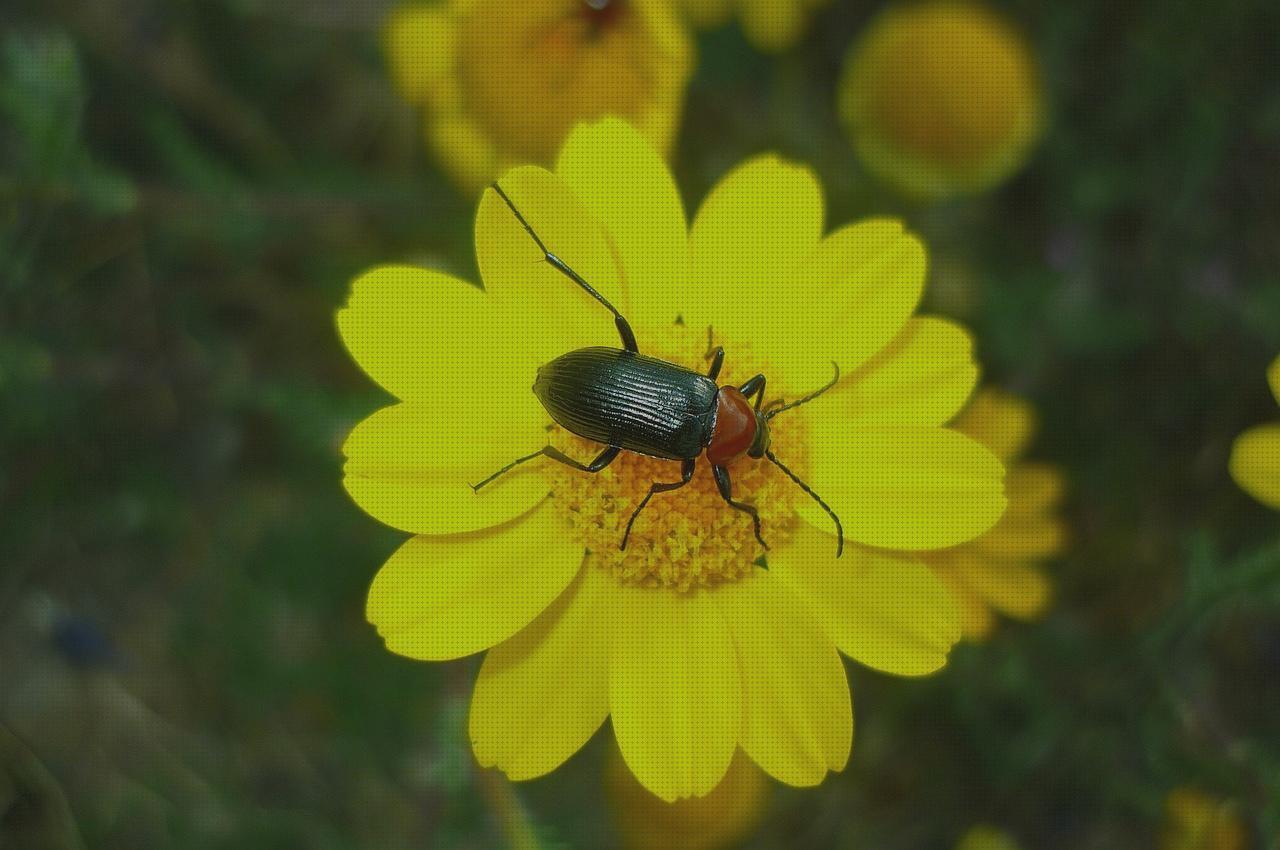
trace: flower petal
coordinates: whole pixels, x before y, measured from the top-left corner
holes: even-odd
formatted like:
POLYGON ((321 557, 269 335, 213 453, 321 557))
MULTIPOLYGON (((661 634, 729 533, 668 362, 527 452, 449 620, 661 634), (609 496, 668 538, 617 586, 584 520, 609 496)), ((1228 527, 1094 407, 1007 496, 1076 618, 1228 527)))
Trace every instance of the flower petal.
POLYGON ((974 361, 972 339, 961 326, 943 319, 926 317, 910 320, 902 333, 885 349, 844 382, 837 391, 817 401, 821 405, 842 405, 844 413, 851 421, 851 427, 877 426, 895 424, 918 426, 938 426, 949 422, 968 400, 978 379, 979 369, 974 361))
POLYGON ((454 26, 442 8, 412 4, 399 6, 390 13, 383 28, 382 37, 391 76, 407 101, 422 105, 431 99, 433 89, 450 74, 454 60, 454 26))
POLYGON ((626 122, 609 117, 593 124, 579 124, 565 141, 556 166, 556 174, 569 185, 591 216, 601 223, 615 253, 630 301, 629 320, 637 327, 671 324, 684 309, 681 303, 689 297, 689 269, 687 223, 683 204, 671 172, 651 143, 626 122))
POLYGON ((529 626, 488 653, 478 675, 471 703, 469 726, 475 757, 482 766, 499 768, 514 780, 530 779, 553 771, 586 743, 608 715, 608 654, 612 617, 610 580, 600 571, 588 566, 580 571, 576 581, 529 626))
MULTIPOLYGON (((478 262, 485 287, 513 316, 523 318, 520 343, 534 348, 533 366, 538 366, 569 350, 589 345, 618 345, 618 334, 608 310, 560 271, 548 264, 536 243, 496 192, 489 188, 482 196, 476 217, 475 242, 478 262)), ((589 215, 564 180, 537 166, 522 166, 507 172, 498 182, 542 243, 625 315, 627 304, 615 261, 599 224, 589 215)))
POLYGON ((685 319, 694 327, 714 326, 733 338, 751 340, 756 317, 774 316, 774 298, 788 278, 817 245, 823 226, 823 201, 820 186, 809 168, 785 161, 774 154, 749 159, 725 176, 710 192, 695 216, 690 235, 690 247, 693 290, 685 319))
POLYGON ((1240 487, 1260 501, 1272 507, 1280 508, 1280 424, 1271 424, 1253 428, 1240 435, 1234 443, 1230 460, 1230 473, 1240 487))
MULTIPOLYGON (((454 415, 486 407, 490 402, 505 403, 509 395, 529 393, 538 364, 527 335, 513 334, 506 314, 492 297, 466 281, 434 270, 402 265, 377 267, 355 278, 347 304, 337 312, 336 322, 343 343, 361 368, 376 382, 398 398, 436 406, 454 415)), ((484 410, 484 416, 491 417, 494 411, 484 410)))
POLYGON ((713 597, 730 629, 740 664, 744 707, 741 747, 758 765, 781 782, 806 788, 821 783, 828 770, 841 771, 847 762, 853 738, 853 714, 847 678, 838 653, 805 604, 785 582, 765 571, 758 571, 747 578, 718 588, 713 597))
POLYGON ((987 533, 976 540, 973 545, 975 549, 993 557, 1015 559, 1041 559, 1057 554, 1063 547, 1066 536, 1064 524, 1052 516, 1009 511, 987 533))
POLYGON ((557 597, 582 566, 583 548, 565 533, 564 525, 547 502, 542 507, 509 524, 485 532, 445 537, 414 537, 405 542, 379 571, 370 588, 365 614, 392 652, 419 660, 443 660, 463 657, 488 648, 510 637, 529 623, 557 597))
POLYGON ((1269 366, 1267 372, 1267 378, 1269 386, 1276 401, 1280 404, 1280 357, 1277 357, 1269 366))
POLYGON ((353 500, 374 518, 394 528, 426 535, 451 534, 489 528, 526 513, 546 497, 551 487, 536 467, 547 460, 541 458, 512 470, 476 492, 472 487, 514 459, 538 450, 546 444, 545 415, 531 392, 510 399, 505 408, 489 406, 483 418, 466 406, 442 408, 405 403, 381 409, 356 425, 341 449, 346 458, 343 485, 353 500))
POLYGON ((667 801, 710 793, 725 775, 738 742, 742 710, 742 696, 737 661, 724 619, 708 598, 716 592, 700 592, 688 595, 647 588, 621 587, 616 614, 618 618, 609 671, 610 707, 615 734, 623 757, 639 781, 655 795, 667 801))
MULTIPOLYGON (((949 429, 900 426, 855 428, 825 405, 808 414, 810 449, 809 485, 829 503, 842 520, 847 539, 871 546, 893 549, 920 550, 944 548, 973 539, 989 529, 1003 513, 1007 504, 1003 490, 1004 468, 998 458, 971 438, 949 429)), ((797 513, 819 529, 830 531, 831 520, 811 499, 798 502, 797 513)))
POLYGON ((1006 492, 1009 502, 1009 514, 1024 515, 1043 514, 1052 510, 1061 500, 1066 486, 1063 474, 1055 466, 1039 463, 1023 462, 1009 469, 1006 481, 1006 492))
POLYGON ((955 429, 969 435, 988 448, 1003 460, 1008 461, 1021 455, 1037 429, 1037 420, 1034 408, 1024 400, 1012 394, 988 387, 978 393, 954 424, 955 429))
POLYGON ((779 577, 790 582, 812 607, 827 634, 843 653, 866 665, 888 673, 909 676, 927 675, 945 666, 948 652, 962 636, 956 599, 930 568, 917 561, 856 545, 846 546, 843 557, 837 560, 831 536, 801 525, 791 544, 769 555, 769 564, 779 577))
POLYGON ((996 625, 996 618, 989 605, 978 593, 958 576, 949 559, 943 560, 931 560, 931 564, 942 582, 946 585, 955 598, 959 611, 961 632, 967 640, 981 641, 990 637, 996 625))
POLYGON ((1028 564, 1001 559, 978 557, 968 552, 959 552, 954 557, 955 567, 963 581, 997 609, 1010 616, 1026 620, 1032 619, 1044 613, 1048 606, 1052 595, 1052 583, 1042 571, 1028 564))
POLYGON ((753 311, 752 339, 766 355, 788 389, 799 390, 820 386, 830 377, 832 360, 847 374, 878 353, 900 333, 917 306, 923 292, 927 264, 925 250, 920 240, 895 220, 873 219, 845 226, 825 237, 805 260, 774 281, 767 305, 753 311))

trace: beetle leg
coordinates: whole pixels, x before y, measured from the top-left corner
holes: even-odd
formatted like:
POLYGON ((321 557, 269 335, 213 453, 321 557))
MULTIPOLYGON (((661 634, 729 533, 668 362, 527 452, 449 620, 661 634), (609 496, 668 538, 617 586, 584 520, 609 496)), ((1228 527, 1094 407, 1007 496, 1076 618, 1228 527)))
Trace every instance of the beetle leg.
POLYGON ((518 221, 544 255, 545 261, 569 278, 610 311, 615 317, 615 324, 619 332, 625 350, 638 354, 638 348, 634 334, 628 322, 608 300, 560 258, 548 250, 546 246, 498 183, 494 182, 491 186, 512 212, 518 221))
POLYGON ((633 523, 655 493, 676 490, 688 484, 691 480, 695 471, 696 461, 692 459, 684 459, 682 467, 682 477, 679 482, 669 483, 654 482, 645 496, 630 517, 620 544, 620 549, 625 550, 628 539, 633 523))
POLYGON ((748 514, 753 519, 755 537, 766 551, 770 548, 761 535, 761 523, 757 509, 752 505, 735 501, 732 497, 732 482, 727 467, 721 466, 713 466, 713 472, 716 483, 722 498, 734 509, 748 514))
POLYGON ((609 465, 616 457, 620 451, 620 447, 614 446, 607 447, 590 463, 585 465, 569 457, 554 447, 549 445, 538 451, 520 458, 508 464, 477 484, 471 485, 473 491, 477 491, 495 479, 516 466, 541 456, 546 456, 563 464, 580 471, 591 473, 597 473, 609 465))
POLYGON ((766 381, 764 374, 758 374, 742 385, 739 389, 743 396, 749 398, 751 395, 756 394, 754 408, 758 413, 764 393, 766 381))
POLYGON ((707 374, 710 379, 715 380, 718 376, 722 368, 725 354, 723 347, 716 347, 715 349, 707 352, 706 358, 714 358, 707 374))

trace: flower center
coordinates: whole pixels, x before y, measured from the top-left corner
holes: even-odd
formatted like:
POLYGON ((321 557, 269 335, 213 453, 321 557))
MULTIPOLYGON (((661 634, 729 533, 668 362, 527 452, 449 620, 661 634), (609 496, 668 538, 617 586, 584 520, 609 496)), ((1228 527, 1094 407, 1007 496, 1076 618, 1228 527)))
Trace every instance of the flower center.
POLYGON ((640 121, 657 83, 659 64, 667 60, 646 22, 628 0, 563 0, 512 4, 503 0, 480 0, 459 27, 459 73, 464 95, 473 113, 500 142, 515 153, 540 161, 552 161, 566 133, 576 122, 612 114, 640 121))
MULTIPOLYGON (((719 494, 709 461, 700 455, 692 481, 678 490, 656 493, 634 522, 624 551, 619 548, 628 521, 654 482, 673 483, 681 481, 681 463, 622 451, 610 466, 593 476, 550 461, 543 468, 551 481, 555 509, 566 518, 589 552, 591 561, 627 584, 685 590, 736 580, 746 575, 764 551, 755 538, 751 517, 730 507, 719 494)), ((789 540, 794 520, 794 507, 802 492, 769 460, 744 455, 729 465, 734 500, 754 505, 759 512, 764 540, 775 549, 789 540)), ((705 373, 710 361, 704 360, 706 334, 682 325, 674 325, 665 333, 644 333, 645 353, 705 373)), ((807 463, 803 418, 790 416, 771 429, 772 447, 788 466, 802 475, 807 463)), ((716 344, 726 347, 726 359, 717 383, 739 385, 758 373, 768 374, 768 366, 752 355, 750 347, 717 337, 716 344)), ((586 460, 594 457, 603 447, 554 426, 549 441, 571 457, 586 460)), ((765 402, 777 397, 766 389, 765 402)))

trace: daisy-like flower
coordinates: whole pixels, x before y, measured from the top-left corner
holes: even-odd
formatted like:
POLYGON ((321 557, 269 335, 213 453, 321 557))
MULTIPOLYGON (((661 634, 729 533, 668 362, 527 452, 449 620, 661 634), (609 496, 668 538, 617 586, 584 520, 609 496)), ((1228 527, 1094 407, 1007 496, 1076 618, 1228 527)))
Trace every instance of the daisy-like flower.
POLYGON ((1229 802, 1215 798, 1195 788, 1181 787, 1170 792, 1165 801, 1165 820, 1160 847, 1164 850, 1245 850, 1248 843, 1244 826, 1236 806, 1229 802))
POLYGON ((1038 563, 1060 552, 1066 537, 1065 528, 1055 513, 1065 485, 1061 473, 1052 466, 1020 460, 1036 429, 1035 411, 1026 401, 990 387, 979 392, 952 425, 992 450, 1010 468, 1005 487, 1010 506, 994 528, 975 540, 942 551, 922 553, 922 557, 952 589, 960 603, 964 635, 971 639, 985 639, 995 626, 995 611, 1027 621, 1043 615, 1051 598, 1051 584, 1038 563))
POLYGON ((406 100, 425 108, 425 138, 447 172, 464 191, 477 191, 512 166, 527 163, 550 164, 568 131, 578 122, 615 114, 629 119, 660 151, 670 148, 678 124, 692 64, 692 42, 665 0, 439 0, 428 5, 404 5, 391 14, 384 27, 383 42, 394 80, 406 100))
POLYGON ((740 23, 744 36, 758 50, 769 53, 781 52, 793 46, 803 35, 814 12, 827 4, 830 0, 678 0, 690 22, 698 28, 712 28, 722 26, 736 16, 740 23))
MULTIPOLYGON (((1239 486, 1259 501, 1273 508, 1280 508, 1280 422, 1255 427, 1241 434, 1234 443, 1229 464, 1230 473, 1239 486)), ((1280 357, 1268 367, 1267 379, 1274 397, 1280 403, 1280 357)))
POLYGON ((810 170, 767 154, 741 164, 712 189, 689 227, 675 183, 657 151, 628 124, 610 119, 574 129, 551 171, 525 165, 504 175, 500 185, 546 245, 630 319, 643 353, 704 370, 708 327, 727 352, 721 385, 768 375, 768 399, 795 399, 830 381, 833 360, 850 377, 842 386, 774 420, 771 449, 842 517, 847 545, 838 561, 831 518, 774 464, 744 457, 731 465, 734 498, 757 506, 769 549, 766 570, 750 519, 723 502, 704 459, 688 487, 656 495, 620 550, 624 526, 652 483, 679 481, 681 463, 625 452, 594 476, 542 457, 516 467, 476 492, 471 485, 548 444, 583 462, 604 448, 555 426, 530 389, 541 365, 590 344, 620 347, 612 316, 549 263, 496 192, 482 195, 474 235, 484 290, 446 274, 405 266, 379 267, 359 277, 336 321, 345 346, 369 375, 399 400, 357 425, 345 443, 345 487, 358 505, 385 524, 413 533, 373 580, 366 613, 392 651, 421 660, 455 659, 488 649, 470 704, 470 734, 476 758, 518 780, 546 774, 575 753, 609 717, 624 760, 645 788, 664 800, 706 795, 719 784, 738 750, 785 784, 812 786, 847 763, 853 732, 850 692, 838 651, 890 674, 923 675, 941 668, 960 634, 958 604, 940 580, 919 560, 887 550, 929 550, 955 545, 986 532, 1004 511, 1003 466, 995 454, 948 427, 977 380, 967 333, 945 320, 913 317, 925 281, 925 248, 895 220, 866 220, 823 235, 822 191, 810 170))
POLYGON ((966 0, 936 0, 892 7, 881 14, 851 48, 838 90, 838 110, 853 144, 868 169, 904 192, 926 198, 939 198, 987 189, 1006 179, 1022 165, 1042 134, 1044 122, 1043 96, 1035 61, 1022 36, 991 10, 966 0))
POLYGON ((718 850, 737 845, 754 833, 762 820, 770 798, 771 788, 765 774, 739 751, 732 760, 723 780, 706 796, 666 802, 655 796, 640 785, 626 765, 617 749, 613 747, 606 769, 605 780, 616 826, 623 845, 632 850, 718 850))

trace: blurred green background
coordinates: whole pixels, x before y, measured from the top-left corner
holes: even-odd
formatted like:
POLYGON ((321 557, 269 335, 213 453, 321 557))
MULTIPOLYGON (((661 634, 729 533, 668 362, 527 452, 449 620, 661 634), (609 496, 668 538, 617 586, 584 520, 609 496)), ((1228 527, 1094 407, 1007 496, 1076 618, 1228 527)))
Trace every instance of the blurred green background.
MULTIPOLYGON (((339 346, 331 319, 352 275, 377 262, 404 258, 474 275, 472 207, 439 173, 420 143, 419 119, 389 86, 376 32, 387 7, 371 0, 8 0, 0 11, 0 848, 492 848, 506 840, 492 813, 504 790, 473 767, 464 726, 476 659, 427 666, 389 655, 362 616, 367 583, 401 537, 360 513, 341 491, 338 446, 349 427, 383 401, 339 346)), ((1003 626, 990 644, 959 646, 943 674, 912 682, 849 666, 859 727, 849 768, 815 791, 780 790, 753 848, 944 848, 978 819, 1002 825, 1027 848, 1154 847, 1168 791, 1190 784, 1237 803, 1254 847, 1280 847, 1280 516, 1253 502, 1226 475, 1232 438, 1277 414, 1263 371, 1280 349, 1280 10, 1268 0, 996 3, 1027 31, 1044 70, 1051 118, 1047 136, 1024 171, 992 194, 930 206, 907 202, 870 179, 853 156, 832 108, 843 52, 881 3, 840 1, 821 11, 801 49, 766 59, 732 27, 705 33, 673 164, 689 207, 736 161, 765 149, 813 164, 828 194, 829 224, 872 213, 900 215, 927 240, 933 261, 928 307, 973 326, 988 379, 1033 399, 1044 423, 1033 455, 1067 469, 1072 550, 1052 565, 1058 598, 1044 623, 1003 626)), ((516 789, 544 847, 609 848, 616 842, 599 780, 604 734, 557 773, 516 789)))

